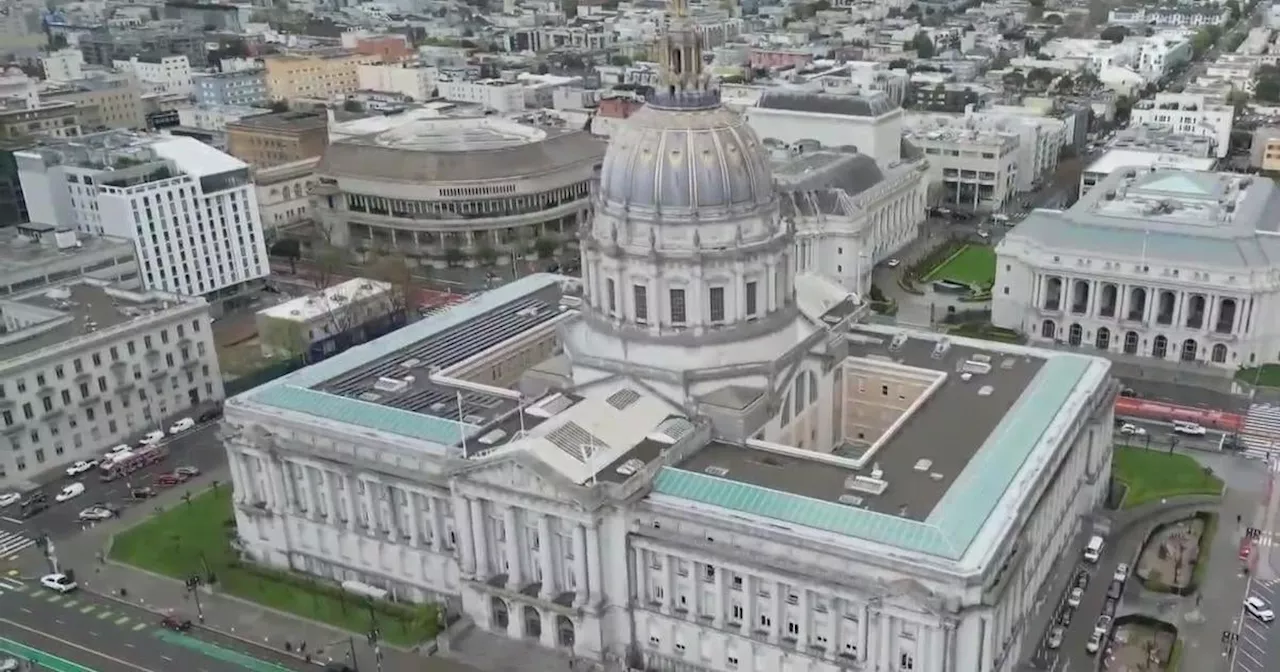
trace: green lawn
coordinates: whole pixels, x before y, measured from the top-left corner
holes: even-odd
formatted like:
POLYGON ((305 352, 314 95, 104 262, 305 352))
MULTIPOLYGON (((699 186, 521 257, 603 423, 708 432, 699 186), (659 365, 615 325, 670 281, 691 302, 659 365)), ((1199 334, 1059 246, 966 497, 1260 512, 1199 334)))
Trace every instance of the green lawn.
POLYGON ((978 245, 966 245, 949 258, 927 274, 923 281, 950 280, 986 289, 993 285, 996 273, 996 255, 993 247, 978 245))
POLYGON ((1238 380, 1247 383, 1265 387, 1280 387, 1280 364, 1265 364, 1258 367, 1242 367, 1236 372, 1235 377, 1238 380))
POLYGON ((1126 485, 1126 493, 1121 508, 1131 508, 1172 496, 1205 494, 1216 495, 1222 492, 1223 482, 1189 456, 1178 454, 1170 454, 1160 449, 1148 450, 1138 447, 1116 446, 1112 464, 1114 478, 1126 485))
MULTIPOLYGON (((234 532, 231 490, 224 487, 192 498, 189 503, 180 504, 116 536, 111 551, 111 559, 179 579, 211 572, 217 577, 217 590, 278 610, 321 622, 359 634, 367 633, 371 623, 371 607, 367 600, 346 593, 339 587, 296 574, 265 569, 238 562, 230 543, 234 532)), ((410 646, 435 635, 437 630, 435 607, 418 607, 376 602, 373 606, 384 639, 392 644, 410 646)))

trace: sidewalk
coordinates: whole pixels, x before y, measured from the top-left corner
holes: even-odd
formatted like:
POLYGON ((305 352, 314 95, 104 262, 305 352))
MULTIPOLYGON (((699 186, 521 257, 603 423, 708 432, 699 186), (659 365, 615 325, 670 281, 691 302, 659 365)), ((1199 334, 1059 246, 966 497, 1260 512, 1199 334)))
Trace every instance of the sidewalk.
MULTIPOLYGON (((304 641, 314 662, 322 664, 331 660, 348 660, 352 648, 361 670, 377 670, 375 655, 364 636, 347 632, 205 589, 200 592, 199 600, 204 616, 204 627, 244 644, 284 651, 286 641, 296 650, 304 641)), ((153 513, 155 506, 130 509, 118 520, 99 525, 59 544, 57 551, 63 567, 76 569, 81 587, 88 592, 160 613, 172 609, 196 621, 197 608, 191 595, 179 581, 108 561, 95 561, 99 552, 105 557, 111 536, 141 521, 153 513)), ((425 669, 441 672, 477 672, 474 668, 447 658, 423 656, 417 653, 383 646, 381 669, 387 672, 420 672, 425 669)), ((40 554, 29 554, 23 567, 24 574, 38 574, 48 570, 40 554)), ((155 500, 157 506, 167 509, 181 502, 181 493, 172 489, 155 500)), ((228 475, 224 471, 207 475, 196 487, 203 486, 215 478, 227 483, 228 475)))

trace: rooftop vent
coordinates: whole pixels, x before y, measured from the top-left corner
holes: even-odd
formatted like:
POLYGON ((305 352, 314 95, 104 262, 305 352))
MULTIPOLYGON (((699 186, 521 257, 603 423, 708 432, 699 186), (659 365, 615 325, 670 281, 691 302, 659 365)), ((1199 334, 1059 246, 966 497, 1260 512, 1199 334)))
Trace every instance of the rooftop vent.
POLYGON ((838 497, 838 502, 849 506, 860 507, 864 505, 864 498, 856 495, 848 494, 843 494, 838 497))
POLYGON ((606 402, 611 406, 619 410, 624 410, 640 399, 641 395, 637 392, 629 388, 624 388, 615 392, 606 398, 606 402))
POLYGON ((486 446, 492 446, 499 443, 509 436, 504 430, 499 429, 495 429, 478 438, 478 442, 486 446))
POLYGON ((484 416, 472 414, 468 414, 461 419, 468 424, 477 425, 481 425, 485 423, 486 419, 484 416))
POLYGON ((928 471, 932 465, 932 460, 926 458, 922 458, 917 461, 913 467, 913 471, 922 472, 928 471))
POLYGON ((879 495, 884 493, 888 486, 887 482, 876 477, 858 474, 847 477, 844 484, 846 490, 851 490, 868 494, 879 495))
POLYGON ((374 383, 374 388, 380 391, 391 393, 397 393, 402 392, 409 387, 409 381, 385 376, 380 378, 374 383))
POLYGON ((978 361, 975 359, 971 359, 964 362, 960 366, 960 370, 966 373, 984 375, 990 372, 992 368, 990 362, 978 361))
POLYGON ((624 476, 631 476, 644 467, 644 462, 639 459, 633 458, 627 460, 615 468, 615 472, 624 476))
POLYGON ((374 392, 366 391, 357 395, 357 398, 363 401, 370 402, 376 402, 382 398, 382 396, 374 392))
POLYGON ((983 385, 978 391, 978 395, 984 397, 991 396, 994 390, 993 386, 989 385, 983 385))
POLYGON ((403 361, 400 364, 401 368, 407 368, 405 369, 418 367, 422 362, 416 358, 411 358, 403 361))
POLYGON ((704 472, 710 475, 721 477, 727 476, 729 472, 727 468, 720 466, 710 466, 704 469, 704 472))

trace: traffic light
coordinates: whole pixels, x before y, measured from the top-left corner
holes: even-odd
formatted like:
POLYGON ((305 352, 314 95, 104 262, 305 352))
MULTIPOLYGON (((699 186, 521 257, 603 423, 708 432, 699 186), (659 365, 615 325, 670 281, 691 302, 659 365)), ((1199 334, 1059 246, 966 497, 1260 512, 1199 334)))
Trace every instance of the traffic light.
POLYGON ((201 580, 198 575, 193 574, 188 577, 185 582, 186 587, 190 590, 195 590, 200 584, 201 580))
POLYGON ((1252 527, 1248 527, 1246 530, 1246 537, 1252 540, 1258 540, 1261 536, 1261 530, 1257 528, 1252 527))

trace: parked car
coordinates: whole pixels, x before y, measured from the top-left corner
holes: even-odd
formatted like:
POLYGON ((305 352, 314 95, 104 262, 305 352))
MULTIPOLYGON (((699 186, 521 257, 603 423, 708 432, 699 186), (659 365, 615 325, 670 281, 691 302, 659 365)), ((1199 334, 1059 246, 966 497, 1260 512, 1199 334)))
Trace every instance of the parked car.
POLYGON ((42 498, 38 499, 30 499, 22 503, 20 511, 20 518, 27 519, 32 517, 48 509, 49 505, 46 499, 42 498))
POLYGON ((21 665, 18 659, 9 657, 0 661, 0 672, 16 672, 20 669, 21 665))
POLYGON ((106 455, 111 456, 131 451, 132 447, 127 444, 118 444, 107 451, 106 455))
POLYGON ((1054 650, 1058 649, 1061 645, 1065 634, 1065 628, 1062 626, 1055 626, 1049 633, 1046 643, 1047 648, 1054 650))
POLYGON ((165 433, 161 430, 154 430, 146 434, 139 444, 142 448, 143 447, 159 444, 165 437, 165 433))
POLYGON ((1174 423, 1173 432, 1191 436, 1205 436, 1208 430, 1203 426, 1193 422, 1183 422, 1179 421, 1174 423))
POLYGON ((66 486, 57 494, 55 498, 57 502, 65 502, 75 498, 81 495, 85 492, 85 487, 83 483, 77 482, 66 486))
POLYGON ((1131 423, 1125 423, 1120 427, 1120 432, 1122 435, 1133 436, 1144 436, 1148 433, 1145 428, 1137 426, 1131 423))
POLYGON ((1275 614, 1266 602, 1260 598, 1255 596, 1251 596, 1244 602, 1245 610, 1252 616, 1263 623, 1271 623, 1275 618, 1275 614))
POLYGON ((61 593, 68 593, 76 590, 78 586, 74 579, 63 573, 56 573, 47 575, 41 577, 40 582, 42 586, 50 590, 61 593))
POLYGON ((894 268, 898 267, 901 263, 900 259, 894 258, 890 258, 885 264, 890 268, 894 268))
POLYGON ((194 427, 196 422, 190 417, 185 417, 175 422, 169 429, 169 435, 176 435, 186 431, 194 427))
POLYGON ((84 521, 94 521, 105 520, 111 518, 115 515, 115 511, 107 506, 101 505, 94 505, 82 510, 78 516, 79 520, 84 521))
POLYGON ((1120 563, 1113 574, 1113 580, 1118 581, 1122 583, 1126 581, 1130 571, 1130 566, 1126 563, 1120 563))
POLYGON ((173 474, 185 477, 187 479, 200 475, 200 471, 197 467, 191 466, 180 466, 174 470, 173 474))
POLYGON ((1117 580, 1113 580, 1109 585, 1106 594, 1107 597, 1113 599, 1119 599, 1123 592, 1124 582, 1117 580))
POLYGON ((219 407, 214 407, 201 412, 197 417, 197 422, 202 423, 209 422, 217 419, 222 416, 222 409, 219 407))
POLYGON ((1100 650, 1103 634, 1095 630, 1090 636, 1085 647, 1088 654, 1095 654, 1100 650))
POLYGON ((165 615, 161 621, 161 626, 178 632, 186 632, 192 628, 192 621, 188 619, 173 615, 165 615))
POLYGON ((1110 616, 1102 615, 1096 620, 1093 632, 1103 635, 1105 635, 1109 632, 1112 621, 1112 617, 1110 616))
POLYGON ((1082 600, 1084 592, 1084 589, 1079 587, 1073 587, 1067 599, 1067 605, 1073 608, 1078 608, 1082 600))
POLYGON ((130 493, 130 499, 139 500, 147 499, 155 496, 157 492, 154 488, 150 487, 133 488, 130 493))
POLYGON ((173 474, 163 474, 158 476, 154 482, 157 487, 171 487, 179 484, 183 481, 179 477, 173 474))
POLYGON ((1118 606, 1118 600, 1108 598, 1103 607, 1101 614, 1105 616, 1114 618, 1116 610, 1118 606))
POLYGON ((91 470, 98 465, 98 460, 80 460, 65 469, 66 474, 73 477, 91 470))
POLYGON ((1083 590, 1087 588, 1089 581, 1090 575, 1087 570, 1080 570, 1077 574, 1075 584, 1075 586, 1083 590))
POLYGON ((7 507, 21 501, 23 495, 13 492, 0 494, 0 508, 7 507))

